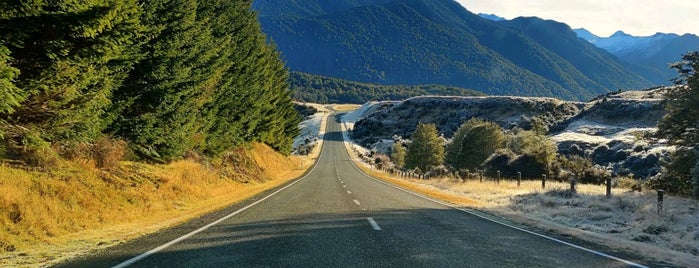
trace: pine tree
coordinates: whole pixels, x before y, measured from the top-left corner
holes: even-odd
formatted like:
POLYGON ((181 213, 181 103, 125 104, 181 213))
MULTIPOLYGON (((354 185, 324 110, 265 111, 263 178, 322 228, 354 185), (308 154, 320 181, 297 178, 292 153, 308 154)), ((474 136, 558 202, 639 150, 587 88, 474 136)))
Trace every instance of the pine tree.
MULTIPOLYGON (((20 103, 12 116, 1 116, 10 124, 19 126, 36 134, 39 138, 50 142, 67 144, 80 141, 90 141, 101 135, 111 117, 105 112, 111 104, 112 92, 120 85, 130 70, 137 55, 142 31, 139 20, 140 8, 134 0, 115 0, 95 1, 56 1, 4 2, 0 14, 0 41, 10 52, 11 66, 20 71, 14 83, 20 94, 16 101, 20 103)), ((21 143, 23 133, 16 133, 14 139, 21 143)))
POLYGON ((699 150, 695 150, 696 164, 692 170, 693 184, 693 195, 695 199, 699 199, 699 150))
POLYGON ((679 85, 672 89, 665 96, 667 114, 661 121, 658 127, 657 137, 666 138, 671 144, 690 149, 696 148, 699 143, 699 108, 699 73, 699 51, 695 51, 684 55, 682 61, 675 64, 671 67, 678 71, 679 76, 674 82, 679 85))
MULTIPOLYGON (((152 38, 143 46, 144 58, 137 64, 124 85, 117 93, 121 117, 115 126, 117 134, 128 139, 138 153, 147 158, 158 161, 169 161, 180 157, 187 151, 192 150, 203 142, 203 138, 208 122, 202 122, 201 111, 210 100, 214 88, 210 79, 218 73, 211 71, 210 63, 219 51, 212 49, 217 41, 212 38, 209 28, 197 19, 197 0, 186 0, 162 1, 143 1, 144 14, 142 21, 150 29, 149 34, 152 38)), ((226 47, 225 41, 218 44, 226 47)))
POLYGON ((404 146, 399 142, 395 142, 392 148, 391 159, 392 162, 399 167, 401 167, 405 166, 406 150, 404 146))
POLYGON ((699 107, 699 72, 699 50, 684 55, 682 61, 671 66, 678 71, 679 75, 675 82, 678 86, 671 89, 665 96, 665 101, 667 114, 658 125, 657 137, 667 139, 670 144, 677 146, 677 150, 671 157, 671 161, 665 165, 669 173, 663 179, 663 187, 667 190, 680 193, 689 194, 692 190, 692 176, 690 170, 694 165, 694 161, 699 157, 694 155, 694 151, 699 150, 699 107))
POLYGON ((443 143, 434 124, 427 124, 421 123, 417 125, 416 129, 411 136, 412 141, 408 148, 405 166, 409 169, 418 168, 422 171, 428 171, 432 168, 442 165, 444 161, 444 150, 443 143))
POLYGON ((9 51, 4 45, 0 45, 0 114, 9 114, 14 112, 15 107, 17 107, 23 99, 23 94, 14 84, 15 77, 19 74, 19 70, 13 67, 8 65, 8 61, 10 60, 9 51))

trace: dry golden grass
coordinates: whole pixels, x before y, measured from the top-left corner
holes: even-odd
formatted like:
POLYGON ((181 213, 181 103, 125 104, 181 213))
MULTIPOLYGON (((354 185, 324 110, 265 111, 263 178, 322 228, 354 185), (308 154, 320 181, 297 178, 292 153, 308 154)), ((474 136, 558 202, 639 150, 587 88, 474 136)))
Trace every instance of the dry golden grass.
POLYGON ((106 171, 96 168, 94 161, 68 161, 60 168, 45 172, 32 171, 0 165, 0 249, 0 266, 27 266, 48 265, 97 248, 110 246, 187 220, 246 199, 265 190, 273 188, 299 176, 311 165, 312 161, 294 157, 284 157, 263 144, 254 144, 252 149, 238 151, 236 157, 254 163, 253 170, 239 170, 247 175, 256 174, 256 178, 243 183, 233 176, 223 177, 221 170, 188 160, 179 161, 165 165, 152 165, 130 162, 121 162, 119 166, 106 171))
POLYGON ((358 109, 362 105, 352 104, 338 104, 332 106, 334 110, 343 112, 346 111, 350 111, 358 109))
POLYGON ((524 180, 518 187, 516 181, 504 180, 499 183, 487 179, 483 182, 476 180, 463 181, 451 178, 441 178, 425 180, 408 178, 398 178, 385 173, 370 169, 357 158, 352 157, 356 164, 364 171, 374 177, 420 194, 436 199, 502 216, 518 222, 615 248, 632 252, 642 252, 646 256, 679 266, 692 267, 699 262, 698 250, 699 246, 699 211, 698 202, 685 198, 670 196, 665 197, 664 214, 657 214, 656 197, 654 192, 635 192, 622 188, 612 188, 612 199, 605 198, 605 186, 577 184, 577 195, 573 198, 566 198, 558 195, 571 186, 566 182, 546 181, 546 189, 541 189, 541 181, 524 180), (662 228, 667 232, 659 234, 648 234, 650 228, 662 228), (638 238, 650 239, 640 242, 638 238))

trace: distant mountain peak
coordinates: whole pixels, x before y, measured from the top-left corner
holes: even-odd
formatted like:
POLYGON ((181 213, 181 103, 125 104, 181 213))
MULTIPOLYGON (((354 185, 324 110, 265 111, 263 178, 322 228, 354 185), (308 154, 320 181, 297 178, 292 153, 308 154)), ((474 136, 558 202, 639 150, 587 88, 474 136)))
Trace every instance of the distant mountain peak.
POLYGON ((621 30, 620 30, 616 32, 610 36, 610 38, 619 37, 630 37, 632 36, 628 34, 621 30))
POLYGON ((482 18, 487 19, 493 21, 502 21, 506 20, 505 18, 498 16, 494 14, 492 14, 478 13, 477 15, 482 18))

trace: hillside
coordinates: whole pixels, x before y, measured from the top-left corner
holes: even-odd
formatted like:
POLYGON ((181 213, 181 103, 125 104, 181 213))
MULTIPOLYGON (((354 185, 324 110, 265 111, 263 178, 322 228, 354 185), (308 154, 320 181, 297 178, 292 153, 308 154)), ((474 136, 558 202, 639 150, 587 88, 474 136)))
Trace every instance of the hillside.
POLYGON ((608 51, 623 60, 631 64, 630 68, 642 75, 649 80, 658 85, 666 85, 670 84, 670 80, 676 77, 677 73, 668 67, 671 63, 678 62, 685 53, 699 49, 699 36, 691 34, 678 35, 678 34, 657 33, 651 36, 633 36, 623 32, 619 31, 608 37, 600 37, 591 33, 584 29, 576 29, 575 31, 579 37, 586 40, 592 44, 608 51))
POLYGON ((419 85, 415 86, 399 85, 381 85, 356 82, 334 78, 297 72, 293 72, 290 77, 290 88, 292 92, 292 98, 300 102, 361 104, 369 101, 386 100, 399 100, 422 95, 463 96, 481 96, 485 94, 476 91, 462 88, 438 85, 419 85))
POLYGON ((60 168, 56 168, 49 172, 30 170, 25 167, 0 164, 0 203, 0 225, 3 230, 0 234, 0 267, 45 266, 98 249, 106 248, 182 222, 244 200, 264 191, 278 186, 299 176, 311 166, 313 156, 302 158, 283 156, 265 144, 255 143, 248 149, 241 149, 229 152, 221 159, 213 162, 201 162, 194 158, 178 161, 164 165, 156 165, 124 161, 108 171, 97 168, 94 161, 85 159, 63 162, 60 168))
POLYGON ((579 100, 622 88, 627 89, 647 87, 651 84, 627 69, 592 60, 596 65, 589 67, 601 74, 612 74, 613 79, 596 81, 597 77, 589 77, 570 62, 521 32, 479 17, 471 13, 455 2, 446 0, 416 1, 412 0, 380 1, 369 5, 360 1, 341 1, 331 7, 317 8, 327 1, 316 1, 299 2, 291 1, 274 8, 268 7, 267 1, 256 1, 254 7, 258 10, 263 29, 277 45, 291 70, 368 83, 417 85, 422 84, 440 84, 472 89, 496 95, 551 96, 567 99, 579 100), (278 10, 296 10, 283 12, 278 10))
POLYGON ((526 129, 531 128, 531 119, 538 116, 550 129, 549 136, 558 144, 558 152, 563 155, 578 155, 590 158, 597 164, 610 168, 618 175, 634 174, 635 178, 647 178, 660 172, 660 162, 672 149, 662 144, 658 144, 646 138, 647 134, 654 132, 659 121, 666 114, 662 102, 663 88, 646 91, 632 91, 613 94, 607 94, 586 103, 561 101, 556 99, 521 97, 418 97, 398 102, 380 102, 368 104, 363 109, 359 109, 360 115, 351 115, 356 118, 352 138, 364 146, 381 151, 389 148, 395 138, 409 138, 418 122, 435 124, 440 134, 449 140, 453 135, 454 131, 464 122, 473 117, 495 122, 504 128, 510 130, 518 127, 526 129))

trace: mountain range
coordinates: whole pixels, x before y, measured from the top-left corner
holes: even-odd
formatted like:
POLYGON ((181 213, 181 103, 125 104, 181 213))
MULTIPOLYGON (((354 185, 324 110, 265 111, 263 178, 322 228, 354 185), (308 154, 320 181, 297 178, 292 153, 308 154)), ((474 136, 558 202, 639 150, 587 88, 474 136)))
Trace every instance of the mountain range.
POLYGON ((571 100, 583 100, 601 94, 622 89, 648 88, 654 84, 631 69, 630 64, 580 38, 565 24, 533 18, 521 18, 510 21, 490 21, 470 12, 453 0, 292 0, 288 1, 254 0, 253 7, 258 13, 264 31, 277 46, 291 70, 374 84, 440 84, 477 90, 487 94, 556 97, 571 100))
POLYGON ((658 85, 669 84, 670 80, 678 75, 676 71, 669 68, 670 64, 680 61, 682 55, 690 51, 699 50, 699 36, 692 34, 687 34, 681 35, 670 33, 657 33, 651 36, 633 36, 623 32, 619 31, 608 37, 600 37, 583 28, 574 30, 579 37, 586 40, 591 43, 610 52, 619 58, 631 64, 631 68, 636 72, 658 85))

